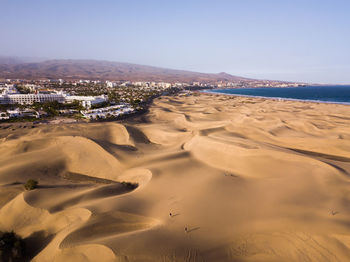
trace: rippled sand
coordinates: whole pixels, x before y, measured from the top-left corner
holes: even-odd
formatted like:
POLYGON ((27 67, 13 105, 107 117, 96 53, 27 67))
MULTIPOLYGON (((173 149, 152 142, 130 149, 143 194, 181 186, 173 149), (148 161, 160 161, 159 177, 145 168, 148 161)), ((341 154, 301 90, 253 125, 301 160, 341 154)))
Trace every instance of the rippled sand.
POLYGON ((0 230, 13 230, 27 240, 34 261, 216 261, 350 261, 350 106, 247 98, 208 94, 196 94, 191 96, 163 97, 156 100, 148 113, 139 119, 118 123, 44 125, 34 128, 0 129, 0 230), (29 178, 39 179, 40 188, 25 193, 22 184, 29 178), (137 182, 139 186, 135 189, 115 181, 137 182))

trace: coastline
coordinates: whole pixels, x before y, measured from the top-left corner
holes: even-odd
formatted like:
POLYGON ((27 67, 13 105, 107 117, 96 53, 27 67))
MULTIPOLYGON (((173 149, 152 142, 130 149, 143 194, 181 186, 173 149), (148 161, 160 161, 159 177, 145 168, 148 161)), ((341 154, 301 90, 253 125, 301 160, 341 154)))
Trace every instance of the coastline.
MULTIPOLYGON (((346 102, 328 101, 317 100, 307 99, 297 99, 293 98, 277 97, 259 96, 251 95, 237 94, 233 94, 218 92, 208 89, 204 90, 202 90, 198 92, 207 93, 221 95, 225 95, 243 97, 254 98, 269 99, 279 101, 286 100, 290 101, 305 102, 317 103, 326 104, 335 104, 346 105, 350 105, 350 102, 346 102)), ((224 89, 219 89, 222 90, 226 90, 224 89)))

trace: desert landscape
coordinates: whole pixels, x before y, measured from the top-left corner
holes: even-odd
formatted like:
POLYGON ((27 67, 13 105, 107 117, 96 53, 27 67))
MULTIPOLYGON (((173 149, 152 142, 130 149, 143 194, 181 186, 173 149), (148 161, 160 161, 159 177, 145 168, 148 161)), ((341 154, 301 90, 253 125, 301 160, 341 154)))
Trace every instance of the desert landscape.
POLYGON ((156 98, 147 113, 132 119, 118 122, 27 125, 2 124, 0 130, 0 231, 13 231, 24 239, 30 251, 28 259, 35 261, 114 261, 122 262, 229 261, 277 261, 350 261, 350 107, 345 105, 254 98, 198 93, 156 98), (26 191, 22 185, 29 179, 40 181, 37 189, 26 191))

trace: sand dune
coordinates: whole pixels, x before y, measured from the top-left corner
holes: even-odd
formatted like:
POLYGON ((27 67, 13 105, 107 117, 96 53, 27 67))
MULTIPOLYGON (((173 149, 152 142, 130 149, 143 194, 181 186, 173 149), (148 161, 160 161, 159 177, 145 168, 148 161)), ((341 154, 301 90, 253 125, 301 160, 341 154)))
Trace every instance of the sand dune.
POLYGON ((194 94, 190 96, 164 97, 156 99, 143 121, 136 119, 119 123, 38 125, 33 128, 22 128, 9 124, 0 130, 0 231, 14 231, 26 239, 32 251, 30 257, 33 261, 153 261, 350 261, 350 190, 350 106, 260 99, 208 94, 194 94), (22 184, 30 177, 39 180, 39 188, 32 191, 24 191, 22 184), (138 183, 137 189, 118 182, 138 183))

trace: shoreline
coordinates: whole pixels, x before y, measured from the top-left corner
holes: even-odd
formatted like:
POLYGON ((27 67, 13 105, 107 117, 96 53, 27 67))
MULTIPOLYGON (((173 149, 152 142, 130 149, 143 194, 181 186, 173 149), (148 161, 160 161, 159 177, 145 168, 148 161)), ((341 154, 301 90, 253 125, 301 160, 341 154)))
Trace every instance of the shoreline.
POLYGON ((350 102, 346 102, 326 101, 319 100, 303 99, 289 98, 281 97, 277 97, 257 96, 253 95, 235 94, 224 93, 212 91, 208 90, 202 90, 198 92, 210 94, 224 95, 240 97, 257 98, 274 100, 281 101, 285 100, 289 101, 306 102, 316 103, 325 104, 330 104, 345 105, 350 106, 350 102))

